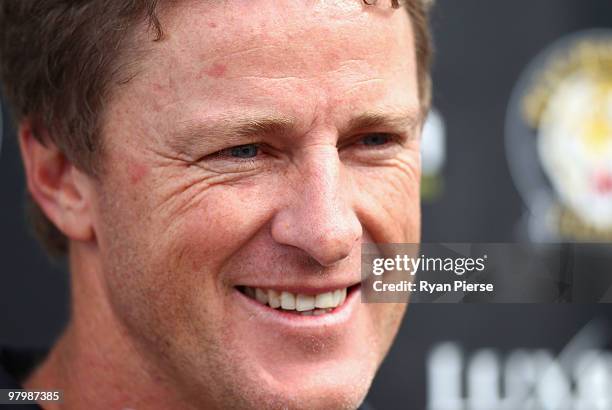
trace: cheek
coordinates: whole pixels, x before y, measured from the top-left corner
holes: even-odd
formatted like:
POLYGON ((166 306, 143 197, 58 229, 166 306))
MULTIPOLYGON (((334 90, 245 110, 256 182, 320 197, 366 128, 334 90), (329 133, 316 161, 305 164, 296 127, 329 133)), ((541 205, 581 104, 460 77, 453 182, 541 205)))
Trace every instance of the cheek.
POLYGON ((166 259, 164 263, 169 263, 181 270, 193 271, 212 276, 222 270, 223 265, 253 237, 269 219, 270 207, 256 191, 243 187, 226 187, 212 188, 197 200, 197 204, 189 207, 188 211, 165 216, 167 223, 160 230, 159 234, 164 236, 167 243, 161 248, 166 259))
POLYGON ((127 172, 129 176, 130 181, 133 185, 138 184, 141 180, 147 176, 149 172, 149 168, 145 165, 135 161, 129 163, 127 167, 127 172))
POLYGON ((414 154, 389 166, 360 170, 356 170, 353 174, 354 184, 357 188, 357 211, 365 229, 370 233, 374 242, 385 243, 415 243, 420 241, 420 164, 418 155, 414 154))
MULTIPOLYGON (((153 341, 161 331, 174 334, 178 340, 180 335, 189 334, 194 312, 207 317, 219 317, 224 308, 222 294, 228 291, 223 276, 223 265, 266 223, 268 204, 259 201, 259 193, 248 187, 211 187, 194 202, 176 196, 176 205, 185 205, 181 212, 169 212, 165 209, 156 207, 156 192, 153 186, 114 185, 123 187, 120 193, 110 188, 99 208, 103 210, 100 221, 100 245, 104 267, 113 303, 129 325, 153 341)), ((182 208, 172 206, 173 211, 182 208)), ((216 326, 211 322, 206 326, 216 326)))

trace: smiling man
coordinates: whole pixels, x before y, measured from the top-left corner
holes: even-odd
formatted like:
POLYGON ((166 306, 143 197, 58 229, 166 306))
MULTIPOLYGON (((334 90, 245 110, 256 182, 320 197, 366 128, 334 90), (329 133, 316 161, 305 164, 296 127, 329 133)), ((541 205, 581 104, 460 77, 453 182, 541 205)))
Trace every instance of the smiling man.
POLYGON ((71 272, 72 314, 69 324, 45 360, 22 382, 26 388, 64 390, 64 402, 43 404, 50 409, 184 409, 261 408, 353 409, 359 406, 398 329, 405 305, 360 303, 360 255, 362 243, 419 242, 420 129, 429 104, 429 51, 426 2, 380 0, 290 1, 192 1, 114 0, 64 1, 2 0, 2 74, 5 92, 14 109, 35 224, 48 249, 67 256, 71 272))

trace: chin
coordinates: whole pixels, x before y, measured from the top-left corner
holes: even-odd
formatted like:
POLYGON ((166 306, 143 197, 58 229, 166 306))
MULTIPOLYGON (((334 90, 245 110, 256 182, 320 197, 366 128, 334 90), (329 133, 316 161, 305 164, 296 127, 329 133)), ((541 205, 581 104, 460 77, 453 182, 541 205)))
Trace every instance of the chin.
MULTIPOLYGON (((306 409, 310 410, 325 409, 356 409, 363 401, 370 387, 376 368, 377 367, 362 363, 346 363, 340 366, 330 367, 324 372, 319 371, 314 372, 310 369, 305 369, 290 380, 280 380, 267 375, 259 378, 259 383, 251 387, 248 396, 250 400, 245 404, 245 408, 262 409, 306 409)), ((299 368, 294 369, 299 372, 299 368)))
POLYGON ((235 383, 233 387, 241 392, 229 392, 228 396, 238 396, 248 398, 239 405, 233 407, 277 409, 355 409, 360 405, 368 391, 377 369, 397 327, 400 312, 360 303, 359 287, 349 292, 342 305, 318 316, 303 316, 297 313, 277 310, 239 294, 235 294, 231 306, 231 313, 225 323, 232 323, 231 332, 225 336, 223 346, 234 353, 230 361, 225 363, 229 382, 235 383), (242 383, 238 384, 231 376, 241 374, 242 383), (390 324, 385 323, 390 316, 396 319, 390 324), (231 320, 245 317, 249 320, 231 320), (385 319, 377 320, 383 313, 385 319))

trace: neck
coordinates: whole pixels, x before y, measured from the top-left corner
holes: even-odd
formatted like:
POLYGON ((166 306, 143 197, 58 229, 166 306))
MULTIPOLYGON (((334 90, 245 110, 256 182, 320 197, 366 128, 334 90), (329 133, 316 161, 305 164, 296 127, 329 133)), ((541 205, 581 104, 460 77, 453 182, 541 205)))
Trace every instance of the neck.
POLYGON ((71 247, 70 260, 72 279, 72 313, 70 322, 42 365, 32 374, 25 384, 26 388, 44 390, 63 390, 63 403, 44 403, 46 409, 70 409, 145 408, 149 409, 190 408, 186 400, 178 394, 178 390, 173 388, 170 378, 164 377, 163 372, 156 368, 130 336, 129 332, 114 314, 101 279, 101 268, 95 257, 95 249, 89 249, 88 245, 78 244, 71 247))

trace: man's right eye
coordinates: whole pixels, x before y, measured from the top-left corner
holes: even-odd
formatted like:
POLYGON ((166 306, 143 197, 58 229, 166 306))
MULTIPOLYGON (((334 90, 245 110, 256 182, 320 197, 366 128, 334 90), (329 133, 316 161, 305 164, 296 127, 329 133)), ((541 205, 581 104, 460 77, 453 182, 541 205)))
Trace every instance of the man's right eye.
POLYGON ((223 173, 232 173, 256 170, 266 165, 268 161, 265 161, 267 151, 264 144, 252 143, 250 144, 238 145, 220 150, 200 158, 197 162, 205 168, 214 172, 223 173))
POLYGON ((245 144, 247 145, 242 145, 234 147, 228 149, 227 153, 231 156, 236 158, 247 159, 257 156, 259 150, 259 146, 255 144, 245 144))

